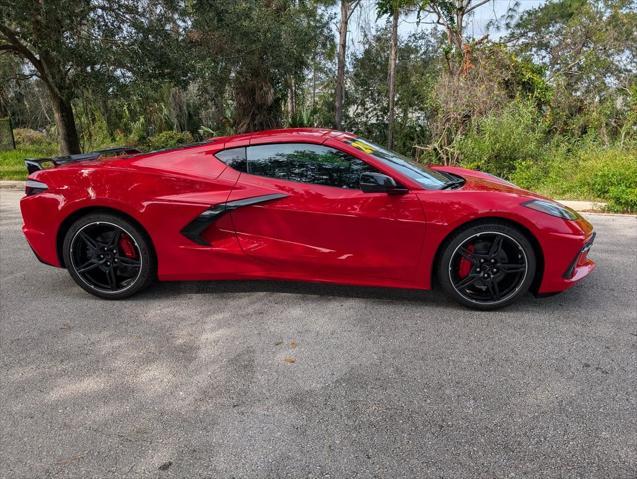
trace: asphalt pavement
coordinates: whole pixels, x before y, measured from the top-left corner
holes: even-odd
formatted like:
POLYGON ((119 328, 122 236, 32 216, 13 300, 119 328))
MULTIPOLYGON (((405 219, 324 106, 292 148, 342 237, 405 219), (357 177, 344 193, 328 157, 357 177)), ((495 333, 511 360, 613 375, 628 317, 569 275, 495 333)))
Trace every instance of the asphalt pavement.
POLYGON ((0 478, 316 478, 479 478, 635 478, 637 474, 637 217, 587 214, 599 233, 590 254, 599 264, 593 275, 566 293, 543 299, 528 297, 504 311, 485 313, 464 309, 443 298, 440 293, 277 282, 162 283, 129 300, 115 302, 96 299, 77 287, 65 271, 39 264, 20 233, 19 192, 0 191, 0 478))

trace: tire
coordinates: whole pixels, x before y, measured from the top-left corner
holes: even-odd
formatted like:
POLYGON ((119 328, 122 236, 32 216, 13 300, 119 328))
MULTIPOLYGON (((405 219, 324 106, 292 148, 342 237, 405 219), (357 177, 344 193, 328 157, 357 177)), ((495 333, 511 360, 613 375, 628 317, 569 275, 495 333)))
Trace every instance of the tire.
POLYGON ((530 242, 524 234, 515 228, 504 224, 493 222, 478 225, 459 230, 447 241, 437 263, 437 278, 445 293, 459 303, 470 308, 480 310, 494 310, 510 305, 529 290, 536 273, 536 258, 534 250, 530 242))
POLYGON ((156 260, 148 235, 136 225, 122 217, 107 213, 96 213, 84 216, 73 223, 65 235, 62 249, 64 262, 73 280, 87 292, 104 299, 123 299, 133 295, 150 285, 156 277, 156 260))

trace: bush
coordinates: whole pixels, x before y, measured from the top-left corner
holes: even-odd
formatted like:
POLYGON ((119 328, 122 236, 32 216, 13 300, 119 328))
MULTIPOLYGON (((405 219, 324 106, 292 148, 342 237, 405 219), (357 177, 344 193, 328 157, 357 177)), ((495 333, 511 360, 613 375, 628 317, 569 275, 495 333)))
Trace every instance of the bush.
POLYGON ((16 145, 16 148, 37 148, 41 147, 47 149, 56 144, 46 133, 31 129, 25 128, 15 128, 13 132, 16 145))
POLYGON ((580 143, 570 144, 563 139, 557 139, 555 145, 548 148, 549 152, 544 160, 536 161, 520 161, 516 163, 514 172, 511 177, 513 182, 524 188, 534 190, 546 195, 566 199, 602 200, 608 203, 608 210, 614 212, 637 212, 637 151, 636 147, 603 146, 593 143, 580 143))
POLYGON ((516 169, 516 163, 523 162, 530 164, 538 162, 543 158, 545 130, 541 120, 534 107, 529 103, 513 101, 499 113, 480 118, 476 120, 466 135, 457 138, 452 146, 458 151, 462 164, 469 168, 482 170, 508 179, 516 169))
POLYGON ((615 186, 610 188, 606 197, 609 202, 607 207, 609 211, 626 213, 637 212, 637 187, 615 186))
POLYGON ((594 157, 586 158, 583 164, 585 170, 590 171, 591 175, 588 181, 592 193, 597 197, 607 200, 609 210, 619 212, 637 211, 637 151, 624 153, 617 151, 612 151, 604 158, 594 157))
POLYGON ((149 138, 146 143, 147 147, 152 150, 156 150, 176 147, 193 142, 193 136, 188 132, 164 131, 149 138))

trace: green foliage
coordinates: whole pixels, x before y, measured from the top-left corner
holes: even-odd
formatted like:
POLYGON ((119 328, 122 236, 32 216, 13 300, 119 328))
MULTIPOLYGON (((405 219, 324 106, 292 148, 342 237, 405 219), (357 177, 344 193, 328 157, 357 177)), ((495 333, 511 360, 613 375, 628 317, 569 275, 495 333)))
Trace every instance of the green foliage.
POLYGON ((520 161, 515 164, 516 168, 511 177, 512 181, 522 187, 534 190, 547 195, 568 199, 595 199, 607 202, 609 211, 618 212, 637 212, 637 147, 605 146, 592 142, 582 142, 571 144, 565 138, 554 142, 539 161, 520 161))
POLYGON ((165 131, 148 138, 146 145, 151 150, 157 150, 175 147, 188 144, 193 142, 193 136, 188 132, 165 131))
MULTIPOLYGON (((519 104, 524 103, 529 105, 523 109, 529 115, 541 118, 547 102, 551 97, 553 91, 543 75, 543 69, 535 65, 527 59, 519 57, 510 51, 504 43, 484 45, 471 54, 471 66, 463 75, 456 75, 445 70, 438 75, 433 85, 431 108, 433 114, 430 122, 431 140, 428 157, 432 161, 447 164, 455 164, 462 160, 462 152, 459 148, 458 140, 467 134, 475 136, 481 128, 480 122, 493 123, 502 115, 514 116, 513 110, 519 109, 519 104)), ((474 151, 471 156, 480 155, 474 151)))
MULTIPOLYGON (((437 70, 435 59, 436 46, 432 41, 429 34, 412 34, 399 43, 397 59, 396 82, 398 94, 396 100, 396 116, 394 128, 394 149, 411 156, 414 145, 424 145, 430 139, 425 125, 430 117, 431 92, 437 70)), ((386 144, 388 104, 387 66, 389 61, 389 28, 384 28, 367 40, 367 46, 361 53, 354 56, 346 103, 344 124, 346 130, 353 131, 380 144, 386 144)))
MULTIPOLYGON (((618 185, 610 188, 607 198, 609 201, 608 210, 612 212, 627 213, 633 213, 637 212, 637 187, 631 187, 624 185, 618 185)), ((634 177, 630 179, 634 180, 634 177)))
POLYGON ((50 145, 47 147, 28 147, 18 148, 14 150, 0 151, 0 180, 22 180, 26 179, 27 171, 23 161, 27 158, 35 158, 51 156, 57 154, 57 145, 50 145))
POLYGON ((464 166, 489 172, 493 174, 507 178, 514 172, 516 163, 521 162, 536 162, 542 158, 544 146, 545 130, 541 120, 533 106, 528 103, 514 101, 505 107, 502 112, 477 119, 469 130, 464 136, 458 137, 452 146, 458 153, 464 166))
POLYGON ((634 0, 550 0, 538 7, 524 12, 512 27, 509 37, 518 53, 529 57, 545 69, 555 89, 550 104, 549 120, 554 131, 577 138, 595 132, 607 145, 619 131, 630 115, 630 107, 625 95, 635 81, 637 58, 637 16, 634 0))
MULTIPOLYGON (((183 45, 179 34, 182 9, 178 3, 171 0, 156 0, 150 3, 133 0, 111 0, 105 3, 99 0, 59 0, 51 2, 14 0, 3 0, 0 4, 0 50, 21 59, 21 63, 13 68, 14 77, 29 79, 38 76, 47 93, 49 105, 54 112, 61 150, 65 153, 80 153, 81 145, 73 112, 73 102, 86 93, 100 100, 104 111, 106 101, 117 94, 118 90, 131 84, 131 79, 148 85, 167 80, 178 82, 184 79, 184 62, 189 56, 183 54, 183 45)), ((0 64, 0 72, 6 69, 0 64)))
POLYGON ((598 197, 608 200, 610 210, 620 212, 637 211, 637 151, 633 151, 631 156, 622 153, 615 152, 606 155, 603 159, 593 158, 587 159, 592 165, 587 165, 587 160, 584 161, 584 167, 593 166, 589 182, 592 193, 598 197))
POLYGON ((223 98, 228 90, 232 92, 233 114, 233 126, 240 132, 276 127, 282 124, 283 108, 291 90, 294 98, 300 84, 305 80, 305 71, 311 66, 313 58, 320 55, 320 51, 328 48, 331 41, 329 19, 313 2, 298 2, 291 0, 279 0, 267 2, 252 0, 219 0, 213 1, 196 0, 189 3, 192 25, 189 37, 194 47, 192 52, 200 61, 198 66, 201 77, 208 80, 213 86, 207 92, 217 98, 214 106, 218 119, 223 111, 223 98))
POLYGON ((58 147, 55 142, 47 133, 27 128, 15 128, 13 132, 16 145, 16 148, 39 148, 47 150, 49 149, 54 150, 58 147))

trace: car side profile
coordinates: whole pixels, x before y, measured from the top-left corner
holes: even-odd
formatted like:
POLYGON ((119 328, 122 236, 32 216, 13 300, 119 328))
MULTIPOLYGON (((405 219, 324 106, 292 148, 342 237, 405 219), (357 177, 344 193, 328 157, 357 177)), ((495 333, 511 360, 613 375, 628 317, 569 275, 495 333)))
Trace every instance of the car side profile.
POLYGON ((79 286, 100 298, 121 299, 140 291, 154 281, 278 279, 429 290, 436 284, 460 304, 481 310, 506 306, 530 290, 537 295, 558 293, 576 284, 596 267, 587 254, 595 238, 592 226, 575 211, 488 174, 455 167, 427 167, 347 132, 310 128, 273 130, 212 139, 202 144, 149 153, 118 149, 67 157, 27 160, 29 175, 21 204, 24 234, 37 257, 46 264, 67 269, 79 286))

